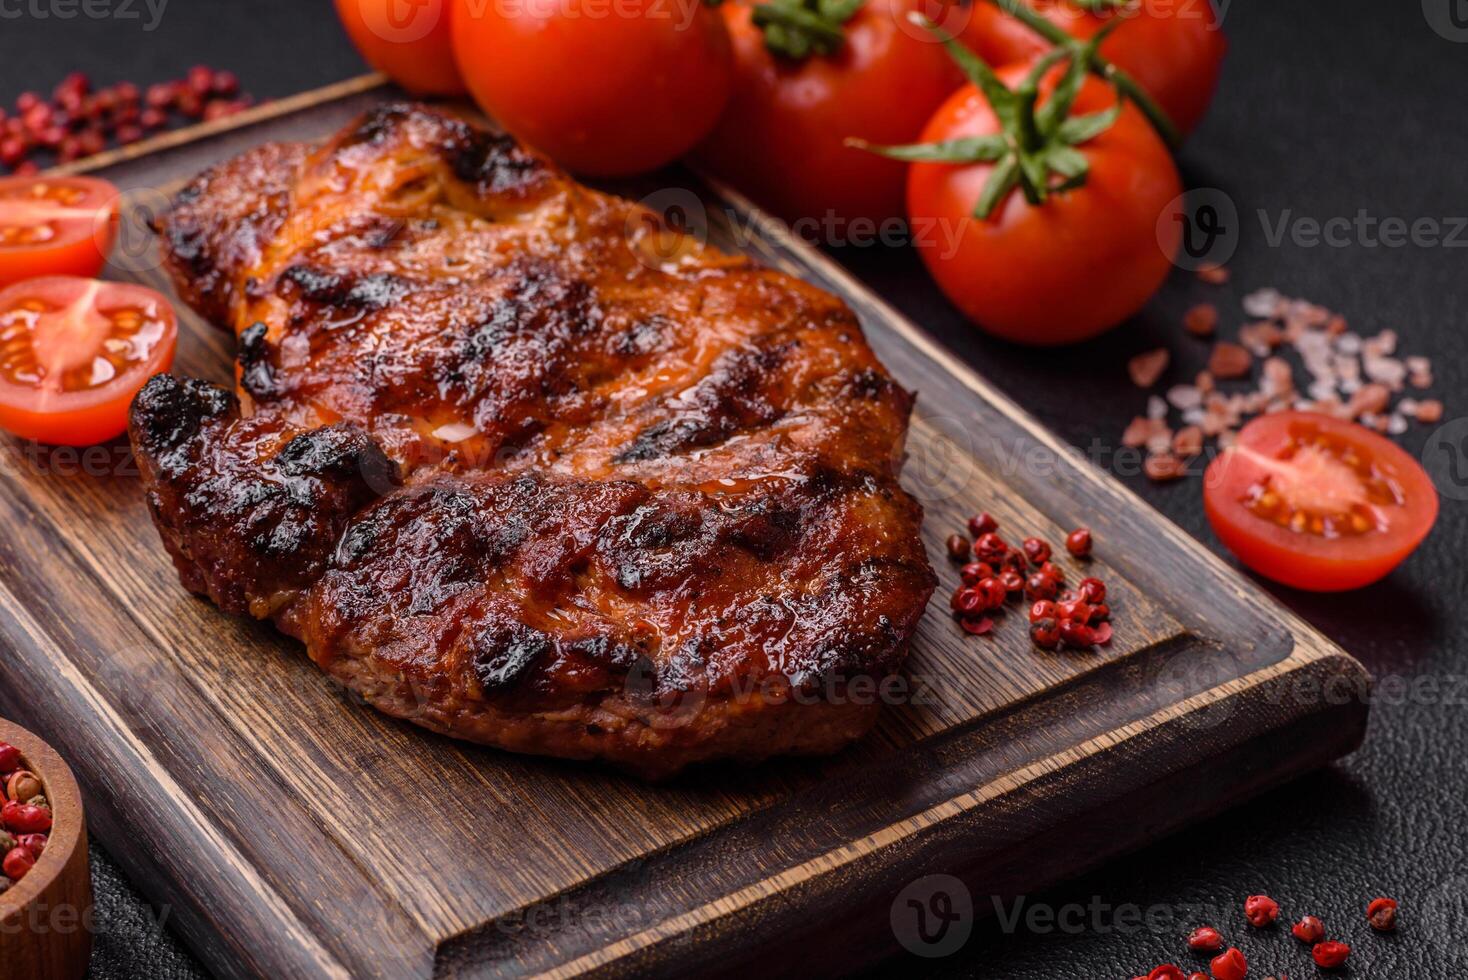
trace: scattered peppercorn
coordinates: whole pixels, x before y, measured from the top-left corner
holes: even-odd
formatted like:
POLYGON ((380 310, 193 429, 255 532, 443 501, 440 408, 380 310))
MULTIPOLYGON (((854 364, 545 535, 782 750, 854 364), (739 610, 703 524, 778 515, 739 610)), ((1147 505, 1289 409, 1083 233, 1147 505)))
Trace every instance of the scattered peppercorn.
POLYGON ((238 112, 254 104, 251 96, 239 94, 239 80, 234 74, 196 65, 184 79, 150 85, 145 94, 136 84, 127 81, 93 91, 89 78, 83 72, 70 72, 55 88, 49 101, 36 92, 24 92, 15 102, 15 115, 8 117, 0 109, 0 164, 16 175, 28 175, 41 169, 34 156, 50 152, 58 162, 71 162, 104 150, 110 141, 123 146, 139 140, 145 131, 166 128, 172 112, 190 119, 218 119, 238 112))
POLYGON ((1106 586, 1099 578, 1088 577, 1081 580, 1077 586, 1078 593, 1087 603, 1096 604, 1104 602, 1107 594, 1106 586))
POLYGON ((960 617, 977 615, 985 611, 987 607, 985 597, 977 587, 966 587, 958 590, 954 595, 951 602, 951 607, 960 617))
MULTIPOLYGON (((1066 573, 1052 561, 1053 550, 1048 542, 1037 536, 1026 537, 1019 548, 1012 548, 997 532, 998 522, 986 511, 968 519, 968 529, 975 536, 971 548, 963 534, 950 535, 946 543, 950 558, 964 562, 958 573, 962 584, 952 595, 950 604, 961 627, 972 633, 988 632, 994 624, 978 622, 984 614, 1001 611, 1010 597, 1021 595, 1030 603, 1031 640, 1042 649, 1056 649, 1063 643, 1073 647, 1087 647, 1108 643, 1114 633, 1107 621, 1112 613, 1103 601, 1107 590, 1100 578, 1086 577, 1077 590, 1067 590, 1061 595, 1066 573)), ((1074 540, 1085 554, 1090 552, 1090 531, 1080 527, 1067 538, 1067 547, 1075 554, 1074 540)))
POLYGON ((970 618, 961 619, 960 623, 961 627, 967 632, 974 635, 984 635, 991 631, 993 624, 992 619, 985 617, 976 619, 970 618))
POLYGON ((1312 950, 1312 957, 1317 965, 1326 969, 1335 969, 1344 965, 1351 951, 1351 947, 1346 943, 1335 941, 1327 941, 1315 945, 1312 950))
POLYGON ((955 533, 949 536, 946 541, 947 554, 952 561, 965 561, 969 554, 969 541, 963 535, 955 533))
POLYGON ((1030 537, 1023 540, 1022 547, 1025 555, 1032 564, 1041 565, 1051 558, 1051 546, 1042 539, 1035 537, 1030 537))
POLYGON ((1383 897, 1375 898, 1368 906, 1367 911, 1368 922, 1373 929, 1379 932, 1388 932, 1395 929, 1398 904, 1395 900, 1383 897))
POLYGON ((973 588, 983 596, 986 609, 992 610, 1002 607, 1007 597, 1008 590, 999 579, 991 577, 982 580, 973 588))
POLYGON ((1029 612, 1029 619, 1032 623, 1043 619, 1058 619, 1058 610, 1054 602, 1047 599, 1043 599, 1033 602, 1029 612))
POLYGON ((1318 917, 1307 915, 1292 927, 1291 931, 1295 938, 1308 945, 1313 945, 1323 940, 1325 935, 1324 924, 1318 917))
POLYGON ((986 563, 978 562, 971 562, 963 566, 960 570, 960 577, 965 585, 972 585, 984 578, 993 577, 994 569, 986 563))
POLYGON ((1059 614, 1062 620, 1070 620, 1082 625, 1086 625, 1090 622, 1092 614, 1092 607, 1082 599, 1073 598, 1057 602, 1059 614))
POLYGON ((1066 547, 1069 553, 1076 557, 1087 557, 1092 551, 1092 535, 1090 529, 1085 527, 1081 527, 1072 531, 1066 538, 1066 547))
POLYGON ((969 534, 976 539, 988 533, 996 531, 998 527, 998 521, 987 512, 983 512, 970 518, 968 522, 969 534))
POLYGON ((978 560, 995 565, 1003 564, 1009 554, 1009 546, 1000 536, 993 532, 989 532, 982 535, 975 540, 973 547, 974 555, 978 560))
POLYGON ((1184 975, 1180 968, 1172 964, 1165 964, 1155 967, 1148 975, 1146 980, 1185 980, 1184 975))
POLYGON ((1070 620, 1062 620, 1060 627, 1060 637, 1068 646, 1077 647, 1090 647, 1096 645, 1099 641, 1095 630, 1085 624, 1070 620))
POLYGON ((1053 579, 1041 572, 1034 572, 1025 581, 1025 591, 1026 597, 1033 601, 1053 599, 1058 591, 1058 585, 1053 579))
POLYGON ((1245 917, 1251 925, 1257 928, 1264 928, 1277 920, 1279 913, 1279 906, 1273 899, 1263 895, 1254 895, 1247 898, 1244 904, 1245 917))
POLYGON ((1243 954, 1236 948, 1231 947, 1223 953, 1213 958, 1209 964, 1215 980, 1244 980, 1247 975, 1247 961, 1243 954))
POLYGON ((1032 622, 1030 629, 1031 640, 1037 646, 1043 649, 1056 649, 1061 641, 1060 627, 1055 619, 1046 617, 1032 622))
POLYGON ((1217 952, 1223 948, 1223 939, 1218 930, 1210 926, 1203 926, 1196 929, 1188 936, 1187 943, 1190 949, 1196 952, 1217 952))

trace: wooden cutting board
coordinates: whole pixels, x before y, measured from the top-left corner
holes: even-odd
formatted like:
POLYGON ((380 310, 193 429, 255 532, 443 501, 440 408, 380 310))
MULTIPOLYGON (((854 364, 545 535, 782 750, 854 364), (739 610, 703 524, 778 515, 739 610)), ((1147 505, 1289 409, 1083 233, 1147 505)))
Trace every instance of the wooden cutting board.
MULTIPOLYGON (((679 975, 691 970, 839 968, 896 950, 910 882, 940 872, 965 881, 980 915, 996 896, 1035 890, 1352 749, 1365 731, 1364 698, 1320 696, 1322 687, 1355 695, 1366 683, 1362 668, 1102 472, 1080 459, 986 382, 832 263, 731 194, 687 179, 700 196, 663 189, 649 203, 685 216, 690 227, 846 297, 896 379, 919 393, 904 481, 925 506, 927 547, 943 582, 918 632, 902 688, 869 738, 834 758, 709 768, 655 787, 592 766, 515 756, 440 738, 367 709, 318 673, 293 642, 185 594, 158 542, 122 442, 79 453, 0 442, 0 710, 36 729, 67 756, 84 786, 96 835, 214 971, 227 975, 409 977, 521 974, 679 975), (1088 523, 1099 541, 1093 569, 1110 584, 1116 639, 1099 653, 1044 653, 1029 645, 1022 616, 1010 614, 984 639, 963 635, 945 610, 956 576, 942 541, 977 509, 993 511, 1013 540, 1034 533, 1058 543, 1068 528, 1088 523)), ((125 236, 110 274, 167 289, 143 224, 182 179, 261 140, 319 138, 392 91, 370 76, 105 157, 99 171, 129 191, 125 236)), ((176 371, 223 381, 231 378, 232 340, 185 313, 176 371)))

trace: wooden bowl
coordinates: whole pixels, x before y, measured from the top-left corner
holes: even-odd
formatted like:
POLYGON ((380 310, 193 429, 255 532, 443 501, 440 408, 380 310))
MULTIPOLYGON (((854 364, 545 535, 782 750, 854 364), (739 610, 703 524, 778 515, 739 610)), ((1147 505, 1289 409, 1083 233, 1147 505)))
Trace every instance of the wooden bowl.
POLYGON ((0 896, 0 973, 7 977, 26 977, 68 980, 83 978, 89 964, 92 942, 92 897, 87 835, 80 791, 71 770, 54 750, 32 733, 0 719, 0 740, 20 749, 26 766, 40 778, 53 811, 53 824, 45 850, 27 875, 0 896))

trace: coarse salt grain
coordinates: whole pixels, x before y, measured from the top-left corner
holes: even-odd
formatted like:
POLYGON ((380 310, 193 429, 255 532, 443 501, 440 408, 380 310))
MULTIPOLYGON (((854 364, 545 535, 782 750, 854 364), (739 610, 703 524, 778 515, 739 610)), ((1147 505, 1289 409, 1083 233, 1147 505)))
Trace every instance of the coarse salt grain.
POLYGON ((1168 390, 1166 398, 1171 405, 1181 411, 1195 408, 1201 405, 1203 396, 1196 386, 1183 384, 1175 386, 1168 390))
POLYGON ((1134 418, 1125 431, 1122 438, 1123 445, 1130 448, 1141 448, 1156 430, 1159 424, 1157 420, 1139 416, 1134 418))
MULTIPOLYGON (((1237 427, 1248 417, 1291 409, 1315 411, 1360 423, 1381 432, 1401 434, 1412 417, 1425 424, 1442 418, 1442 401, 1401 398, 1394 407, 1391 399, 1409 383, 1418 390, 1432 386, 1431 359, 1422 356, 1394 357, 1399 341, 1396 331, 1387 328, 1368 338, 1350 330, 1346 318, 1319 305, 1285 297, 1270 287, 1248 294, 1243 300, 1244 312, 1254 320, 1239 327, 1238 342, 1218 341, 1212 349, 1209 369, 1198 373, 1194 385, 1175 385, 1167 390, 1165 402, 1154 394, 1148 398, 1147 417, 1134 419, 1123 438, 1125 445, 1149 449, 1146 470, 1155 480, 1174 479, 1186 469, 1179 458, 1191 458, 1195 438, 1201 451, 1202 438, 1215 436, 1221 449, 1235 444, 1237 427), (1256 391, 1217 393, 1214 376, 1227 380, 1250 377, 1256 357, 1261 365, 1256 391), (1310 379, 1303 397, 1296 394, 1295 374, 1288 361, 1274 353, 1282 343, 1294 349, 1310 379), (1174 434, 1167 424, 1169 402, 1179 413, 1185 428, 1174 434)), ((1213 334, 1218 310, 1206 302, 1190 309, 1184 319, 1184 327, 1199 336, 1213 334)), ((1159 380, 1168 363, 1166 349, 1139 356, 1159 380)))
POLYGON ((1137 387, 1148 388, 1157 382, 1166 369, 1170 360, 1170 354, 1166 348, 1158 348, 1135 356, 1128 361, 1128 372, 1131 379, 1137 387))
POLYGON ((1203 263, 1196 271, 1196 275, 1201 281, 1213 285, 1222 285, 1228 283, 1230 276, 1229 270, 1223 265, 1211 263, 1203 263))
POLYGON ((1215 332, 1219 319, 1217 307, 1210 303, 1202 303, 1194 306, 1187 310, 1183 318, 1184 329, 1195 336, 1204 337, 1210 336, 1215 332))
POLYGON ((1280 306, 1283 298, 1279 292, 1272 288, 1265 288, 1254 291, 1245 296, 1242 302, 1245 313, 1253 317, 1273 317, 1280 306))
POLYGON ((1385 384, 1394 389, 1400 388, 1405 380, 1406 374, 1406 369, 1403 363, 1395 358, 1384 356, 1373 357, 1366 354, 1363 358, 1362 367, 1367 377, 1374 381, 1385 384))

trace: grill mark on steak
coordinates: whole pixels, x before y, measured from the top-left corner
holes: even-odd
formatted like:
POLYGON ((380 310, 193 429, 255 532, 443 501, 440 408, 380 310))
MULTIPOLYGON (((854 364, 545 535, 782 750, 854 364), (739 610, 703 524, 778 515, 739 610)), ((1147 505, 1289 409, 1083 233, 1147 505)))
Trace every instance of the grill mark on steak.
POLYGON ((240 369, 240 386, 257 401, 264 401, 274 398, 280 393, 275 372, 270 362, 271 350, 267 339, 268 325, 258 321, 239 333, 236 359, 240 369))
POLYGON ((169 268, 188 302, 239 332, 240 384, 250 416, 221 388, 165 376, 150 381, 133 404, 131 431, 151 512, 185 585, 231 612, 270 619, 303 642, 314 661, 383 710, 445 733, 525 752, 608 760, 647 776, 665 776, 696 760, 834 750, 862 735, 879 706, 827 695, 856 677, 895 672, 935 583, 918 536, 921 509, 896 483, 911 397, 876 362, 850 309, 812 286, 709 250, 681 265, 645 264, 632 237, 654 219, 634 204, 581 188, 525 148, 419 106, 377 108, 320 148, 264 146, 196 178, 158 222, 169 268), (779 697, 791 688, 815 691, 813 699, 779 697))
MULTIPOLYGON (((390 273, 377 273, 361 276, 333 272, 304 264, 289 266, 281 276, 281 282, 295 286, 306 300, 346 310, 373 311, 382 309, 401 299, 411 291, 412 285, 390 273)), ((381 247, 374 243, 368 247, 381 247)))
POLYGON ((732 350, 721 355, 710 372, 689 391, 678 394, 667 407, 668 416, 644 428, 631 443, 614 457, 614 462, 623 463, 654 459, 693 448, 706 447, 728 438, 740 430, 769 424, 781 416, 782 410, 768 399, 763 384, 797 345, 795 341, 788 341, 778 347, 732 350))

